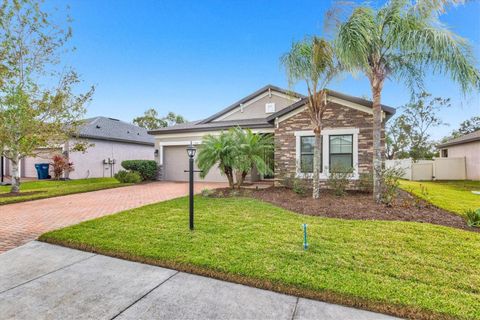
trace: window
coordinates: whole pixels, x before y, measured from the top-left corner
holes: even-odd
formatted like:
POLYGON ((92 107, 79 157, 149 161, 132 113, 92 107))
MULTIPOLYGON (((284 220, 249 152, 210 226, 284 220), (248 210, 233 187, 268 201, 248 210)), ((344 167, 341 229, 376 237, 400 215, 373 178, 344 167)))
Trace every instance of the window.
POLYGON ((444 158, 448 158, 448 149, 442 149, 441 153, 442 151, 442 157, 444 158))
MULTIPOLYGON (((313 173, 313 164, 314 160, 313 159, 314 155, 315 137, 313 136, 300 136, 300 172, 305 173, 313 173)), ((322 172, 322 160, 320 160, 320 172, 322 172)), ((320 149, 320 155, 321 153, 321 147, 320 149)), ((319 159, 322 159, 321 155, 319 159)))
POLYGON ((265 106, 265 112, 268 113, 274 113, 275 111, 275 103, 266 103, 265 106))
POLYGON ((329 142, 330 168, 353 168, 353 135, 349 134, 350 135, 329 135, 329 142))

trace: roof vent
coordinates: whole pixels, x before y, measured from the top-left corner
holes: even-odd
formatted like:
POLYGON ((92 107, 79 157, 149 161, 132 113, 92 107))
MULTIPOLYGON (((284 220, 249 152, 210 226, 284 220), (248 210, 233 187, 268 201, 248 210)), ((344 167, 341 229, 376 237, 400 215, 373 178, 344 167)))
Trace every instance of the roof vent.
POLYGON ((121 121, 119 119, 111 118, 107 118, 114 121, 121 121))
POLYGON ((96 125, 96 128, 99 129, 101 128, 100 125, 96 125))

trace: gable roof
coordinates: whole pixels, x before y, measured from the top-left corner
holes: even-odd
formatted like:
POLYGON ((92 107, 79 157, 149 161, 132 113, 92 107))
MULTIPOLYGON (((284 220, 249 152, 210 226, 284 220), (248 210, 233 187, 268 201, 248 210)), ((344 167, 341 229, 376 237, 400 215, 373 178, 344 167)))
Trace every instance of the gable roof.
POLYGON ((148 134, 147 130, 132 124, 116 119, 98 116, 100 117, 89 118, 82 121, 84 122, 80 126, 78 136, 81 138, 94 139, 130 143, 154 146, 154 137, 148 134))
POLYGON ((201 124, 210 122, 215 119, 233 110, 238 107, 242 104, 247 102, 252 99, 270 90, 276 91, 284 94, 291 95, 298 98, 303 98, 306 97, 296 92, 291 91, 269 84, 236 102, 220 111, 209 117, 205 119, 200 121, 201 124))
POLYGON ((441 144, 437 145, 438 148, 442 148, 450 146, 463 144, 478 141, 480 141, 480 130, 477 130, 477 131, 458 137, 447 141, 441 144))
MULTIPOLYGON (((368 107, 373 109, 373 103, 372 101, 357 97, 341 93, 333 90, 327 89, 328 95, 333 97, 354 103, 368 107)), ((306 97, 287 107, 267 117, 267 120, 270 121, 287 114, 295 110, 300 107, 304 106, 308 101, 306 97)), ((381 105, 382 109, 386 114, 388 119, 396 113, 396 109, 385 105, 381 105)))
MULTIPOLYGON (((273 128, 275 119, 287 114, 303 106, 308 102, 307 97, 298 93, 289 91, 272 85, 268 85, 258 90, 246 97, 238 101, 217 113, 205 119, 176 125, 169 127, 156 129, 148 132, 151 134, 179 133, 189 132, 212 131, 227 129, 233 126, 240 126, 248 128, 273 128), (269 89, 286 94, 292 95, 299 98, 300 100, 281 110, 265 118, 217 121, 211 121, 229 112, 238 107, 242 104, 269 90, 269 89)), ((374 107, 372 101, 348 95, 338 92, 332 90, 328 90, 328 95, 340 99, 364 106, 370 108, 374 107)), ((386 114, 387 120, 396 113, 396 109, 382 104, 382 109, 386 114)))

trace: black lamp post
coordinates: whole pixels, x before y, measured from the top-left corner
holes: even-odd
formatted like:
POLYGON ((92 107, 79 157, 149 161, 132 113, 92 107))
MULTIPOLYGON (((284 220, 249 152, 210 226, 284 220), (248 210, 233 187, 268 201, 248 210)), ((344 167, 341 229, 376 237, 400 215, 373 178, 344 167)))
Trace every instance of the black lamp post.
POLYGON ((4 183, 4 156, 1 156, 0 159, 0 173, 1 179, 0 184, 3 185, 4 183))
POLYGON ((189 146, 186 148, 189 159, 189 171, 188 169, 189 175, 189 222, 190 230, 194 230, 194 172, 200 172, 196 170, 194 170, 194 158, 196 153, 196 149, 191 142, 189 146))

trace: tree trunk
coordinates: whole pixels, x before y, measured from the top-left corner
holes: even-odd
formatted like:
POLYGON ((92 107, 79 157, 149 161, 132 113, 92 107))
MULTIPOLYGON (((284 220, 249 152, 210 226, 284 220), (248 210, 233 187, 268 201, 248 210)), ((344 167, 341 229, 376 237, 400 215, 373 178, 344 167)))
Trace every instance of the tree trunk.
MULTIPOLYGON (((67 140, 64 145, 63 152, 63 154, 68 164, 69 162, 70 164, 70 157, 69 159, 70 153, 69 151, 70 149, 69 141, 67 140)), ((64 178, 67 180, 69 180, 69 176, 70 172, 69 170, 64 170, 64 178)))
POLYGON ((373 78, 371 82, 372 86, 373 106, 373 193, 374 199, 378 204, 381 200, 382 186, 382 146, 381 142, 382 122, 381 95, 383 85, 383 81, 376 78, 373 78))
POLYGON ((224 172, 227 178, 229 185, 230 188, 233 189, 234 189, 234 184, 233 173, 231 169, 226 168, 225 167, 224 172))
POLYGON ((237 188, 240 189, 248 173, 247 171, 242 171, 241 173, 237 175, 237 188))
POLYGON ((312 196, 315 200, 316 199, 320 198, 320 175, 321 167, 320 169, 321 163, 321 145, 322 147, 321 138, 321 130, 318 126, 314 131, 315 131, 315 142, 314 146, 313 167, 313 191, 312 196))
POLYGON ((17 155, 10 159, 12 164, 12 170, 11 189, 10 193, 19 193, 20 191, 20 173, 19 169, 20 157, 17 155))

